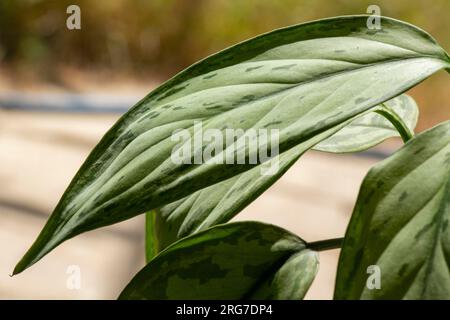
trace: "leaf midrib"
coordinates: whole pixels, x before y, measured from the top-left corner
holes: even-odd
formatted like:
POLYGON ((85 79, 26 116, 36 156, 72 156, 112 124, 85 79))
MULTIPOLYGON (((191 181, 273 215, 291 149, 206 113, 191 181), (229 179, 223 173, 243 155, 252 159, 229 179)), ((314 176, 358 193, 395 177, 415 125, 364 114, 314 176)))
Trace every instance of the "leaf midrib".
MULTIPOLYGON (((321 80, 330 78, 337 77, 343 74, 349 74, 364 69, 400 62, 405 62, 409 60, 418 60, 427 58, 432 60, 443 61, 442 59, 433 56, 425 55, 419 55, 415 57, 398 58, 382 60, 374 63, 366 64, 356 68, 342 71, 334 72, 317 78, 304 81, 292 86, 260 97, 250 102, 244 102, 237 105, 236 108, 268 98, 277 95, 284 93, 286 91, 311 83, 321 80)), ((133 188, 133 186, 129 188, 102 203, 99 207, 96 208, 92 211, 97 211, 102 207, 113 201, 118 197, 119 197, 133 188)), ((72 214, 67 216, 59 226, 58 230, 60 230, 75 216, 80 212, 81 208, 72 214)), ((91 198, 101 189, 97 189, 86 201, 87 202, 93 199, 91 198)), ((90 184, 84 187, 80 190, 80 194, 84 193, 85 190, 90 184)), ((209 119, 212 119, 225 113, 221 113, 209 119)), ((135 185, 142 182, 143 178, 135 183, 135 185)), ((177 101, 177 99, 165 102, 166 103, 177 101)), ((163 162, 151 172, 158 169, 163 162)), ((118 171, 122 170, 125 166, 118 170, 118 171)), ((150 130, 157 127, 154 127, 148 130, 150 130)), ((133 139, 136 139, 139 135, 133 139)), ((225 112, 230 112, 231 110, 225 112)), ((146 102, 150 103, 151 101, 146 102)))
MULTIPOLYGON (((268 94, 256 99, 249 103, 254 103, 259 100, 260 100, 276 95, 281 94, 288 90, 310 83, 318 81, 322 79, 335 77, 347 73, 351 73, 363 69, 386 64, 394 63, 400 61, 423 59, 427 57, 424 56, 422 57, 411 57, 407 58, 391 59, 386 60, 381 63, 368 64, 351 70, 337 72, 321 77, 303 82, 301 82, 297 85, 272 93, 268 94)), ((112 201, 116 198, 129 191, 133 186, 129 188, 109 199, 102 203, 97 209, 107 204, 112 201)), ((248 102, 243 102, 245 103, 237 104, 236 108, 249 104, 248 102)), ((69 220, 78 213, 80 209, 69 216, 69 220)), ((433 57, 429 59, 441 61, 443 60, 433 57)), ((163 162, 155 168, 152 172, 158 169, 164 162, 163 162)), ((149 175, 140 180, 135 183, 135 185, 139 183, 149 175)), ((222 113, 213 117, 209 119, 212 119, 218 116, 224 114, 222 113)), ((87 199, 86 202, 92 199, 93 195, 87 199)), ((118 172, 124 168, 124 165, 118 172)), ((98 192, 101 189, 99 189, 94 192, 98 192)), ((115 176, 115 173, 111 178, 115 176)), ((229 112, 228 110, 224 113, 229 112)))

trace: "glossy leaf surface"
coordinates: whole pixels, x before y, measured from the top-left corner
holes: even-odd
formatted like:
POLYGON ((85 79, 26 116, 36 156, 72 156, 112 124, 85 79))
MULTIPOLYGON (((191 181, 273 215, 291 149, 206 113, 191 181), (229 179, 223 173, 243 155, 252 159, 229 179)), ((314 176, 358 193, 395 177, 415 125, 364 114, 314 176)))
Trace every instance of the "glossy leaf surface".
MULTIPOLYGON (((176 164, 170 156, 182 146, 171 138, 176 130, 185 129, 192 134, 196 122, 201 121, 204 129, 240 129, 246 132, 250 129, 276 129, 279 133, 279 152, 283 153, 369 110, 373 107, 400 94, 440 69, 449 67, 449 57, 428 34, 417 28, 399 21, 387 18, 381 18, 382 30, 367 30, 366 25, 367 16, 346 16, 317 21, 273 31, 227 49, 195 64, 159 87, 142 100, 121 118, 97 145, 74 178, 36 241, 16 267, 14 273, 21 272, 63 241, 83 232, 118 222, 175 201, 202 189, 254 168, 257 164, 233 165, 219 162, 227 153, 236 154, 236 143, 215 154, 216 164, 176 164)), ((239 150, 249 159, 260 154, 261 146, 256 150, 246 146, 239 150)), ((211 142, 192 146, 192 154, 200 154, 211 142)))
POLYGON ((237 222, 214 227, 178 241, 162 252, 143 268, 131 281, 120 295, 120 299, 303 299, 316 274, 318 267, 318 254, 308 248, 305 242, 293 234, 278 227, 257 222, 237 222))

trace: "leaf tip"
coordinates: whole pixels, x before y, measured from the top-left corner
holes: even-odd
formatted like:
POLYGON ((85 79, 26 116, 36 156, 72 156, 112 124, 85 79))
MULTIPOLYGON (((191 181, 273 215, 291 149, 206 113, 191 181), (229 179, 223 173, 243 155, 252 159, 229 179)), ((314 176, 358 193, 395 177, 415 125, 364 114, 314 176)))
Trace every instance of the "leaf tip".
POLYGON ((10 273, 10 277, 12 277, 22 272, 30 266, 30 265, 24 262, 25 257, 26 255, 16 264, 13 271, 11 275, 10 273))

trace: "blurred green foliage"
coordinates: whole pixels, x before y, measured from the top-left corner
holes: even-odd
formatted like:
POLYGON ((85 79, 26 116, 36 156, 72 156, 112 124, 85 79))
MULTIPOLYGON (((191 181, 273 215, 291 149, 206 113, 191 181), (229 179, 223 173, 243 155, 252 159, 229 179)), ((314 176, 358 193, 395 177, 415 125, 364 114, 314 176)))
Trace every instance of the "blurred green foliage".
POLYGON ((165 75, 179 70, 206 55, 232 44, 271 29, 320 18, 339 15, 365 13, 369 4, 376 4, 380 6, 382 14, 408 21, 423 28, 435 36, 446 49, 450 48, 450 0, 403 0, 389 1, 359 0, 200 0, 80 0, 76 1, 62 0, 0 0, 0 61, 17 70, 33 68, 44 76, 59 65, 68 65, 90 69, 112 69, 116 72, 127 71, 144 76, 150 73, 165 75), (66 29, 67 7, 71 4, 80 5, 82 30, 71 30, 66 29))

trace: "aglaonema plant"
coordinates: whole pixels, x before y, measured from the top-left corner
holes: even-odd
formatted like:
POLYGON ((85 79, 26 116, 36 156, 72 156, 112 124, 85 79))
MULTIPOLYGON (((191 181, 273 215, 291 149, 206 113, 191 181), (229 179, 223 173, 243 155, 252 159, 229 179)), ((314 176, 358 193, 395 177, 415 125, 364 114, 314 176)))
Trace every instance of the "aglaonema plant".
POLYGON ((319 267, 318 251, 341 248, 335 291, 336 299, 395 299, 450 298, 450 232, 448 226, 450 214, 450 122, 445 122, 414 137, 418 109, 413 99, 403 93, 439 70, 450 69, 450 58, 431 36, 413 25, 381 16, 381 29, 373 30, 366 28, 367 16, 345 16, 310 22, 273 31, 228 48, 193 65, 158 87, 133 107, 110 129, 91 153, 70 184, 35 242, 15 268, 14 274, 22 272, 64 241, 81 233, 119 222, 146 212, 146 255, 148 263, 131 281, 120 295, 120 299, 300 299, 304 297, 319 267), (400 136, 406 145, 370 170, 362 184, 352 217, 344 238, 309 242, 279 227, 254 221, 227 223, 274 183, 307 151, 312 149, 330 153, 358 152, 369 148, 392 136, 400 136), (253 148, 240 142, 243 137, 237 137, 230 145, 216 139, 176 142, 172 135, 181 130, 195 136, 198 123, 202 124, 202 129, 254 131, 277 130, 277 139, 253 148), (222 161, 226 156, 242 154, 246 160, 260 156, 262 149, 277 142, 278 153, 260 162, 229 163, 222 161), (382 272, 381 286, 374 291, 367 287, 367 268, 377 266, 382 272), (211 162, 174 161, 173 153, 190 150, 188 161, 210 149, 211 162), (266 175, 263 169, 276 163, 276 170, 266 175))

